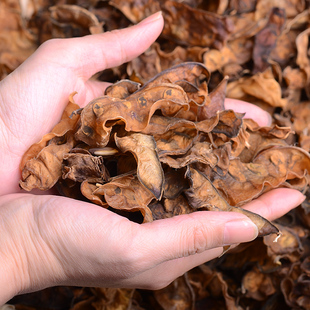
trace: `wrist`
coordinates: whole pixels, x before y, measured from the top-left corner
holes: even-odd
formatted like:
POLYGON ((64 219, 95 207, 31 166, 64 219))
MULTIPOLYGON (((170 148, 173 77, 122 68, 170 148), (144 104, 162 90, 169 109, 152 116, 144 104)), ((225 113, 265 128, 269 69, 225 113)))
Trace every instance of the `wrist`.
POLYGON ((1 254, 0 258, 1 262, 0 271, 0 307, 12 298, 19 293, 19 291, 17 285, 15 274, 16 274, 16 270, 14 270, 14 265, 11 265, 10 262, 6 261, 7 257, 2 258, 4 257, 1 254))
POLYGON ((32 195, 26 195, 15 194, 0 196, 0 263, 0 305, 5 303, 16 295, 39 290, 48 286, 52 286, 57 284, 54 280, 50 267, 53 263, 49 252, 44 243, 45 242, 41 242, 40 233, 36 228, 35 215, 35 204, 34 206, 32 195))

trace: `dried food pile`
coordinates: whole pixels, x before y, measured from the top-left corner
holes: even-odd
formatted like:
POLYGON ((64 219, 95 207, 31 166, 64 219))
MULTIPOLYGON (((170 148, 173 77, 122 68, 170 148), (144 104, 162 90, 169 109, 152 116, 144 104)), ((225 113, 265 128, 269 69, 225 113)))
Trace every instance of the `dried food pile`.
POLYGON ((227 78, 214 91, 208 94, 209 71, 202 64, 189 62, 178 65, 162 72, 141 87, 138 83, 127 80, 122 80, 108 87, 104 96, 94 99, 84 109, 78 109, 72 98, 59 124, 38 143, 30 147, 22 161, 22 180, 19 186, 28 191, 36 188, 47 190, 55 186, 65 195, 74 198, 80 197, 80 193, 90 201, 111 209, 131 212, 140 211, 145 222, 200 210, 220 210, 244 213, 254 221, 259 229, 260 236, 277 232, 277 228, 261 217, 236 206, 246 203, 273 188, 285 186, 302 190, 309 184, 310 156, 301 148, 290 146, 283 140, 290 134, 290 128, 274 126, 269 128, 261 128, 252 120, 242 120, 242 114, 224 108, 224 103, 227 78))
MULTIPOLYGON (((79 113, 72 96, 60 124, 55 127, 52 134, 30 150, 22 165, 32 166, 25 161, 41 154, 53 154, 48 158, 38 158, 53 162, 52 169, 44 172, 45 178, 28 177, 22 186, 47 188, 55 184, 64 195, 78 199, 88 199, 104 206, 113 204, 113 210, 136 221, 147 221, 208 208, 213 205, 213 200, 205 203, 207 190, 212 193, 218 207, 234 209, 272 187, 289 186, 303 190, 308 198, 302 205, 277 221, 276 225, 283 235, 275 242, 272 234, 236 248, 220 258, 193 269, 164 289, 155 291, 96 288, 50 288, 40 292, 15 297, 10 303, 20 310, 57 309, 136 309, 198 309, 310 309, 310 257, 310 194, 307 174, 303 174, 308 165, 310 119, 309 0, 225 0, 213 1, 191 0, 182 1, 92 0, 48 0, 28 1, 6 0, 0 2, 0 80, 12 71, 36 49, 39 44, 50 38, 80 36, 126 27, 161 9, 165 20, 164 31, 158 40, 142 55, 127 64, 102 72, 97 78, 116 83, 107 90, 107 96, 115 98, 115 108, 108 111, 110 116, 119 111, 122 117, 105 119, 101 116, 108 102, 99 98, 79 113), (260 129, 253 121, 243 119, 242 115, 224 110, 225 86, 227 97, 249 101, 263 108, 273 116, 273 127, 260 129), (139 207, 132 212, 118 209, 120 205, 132 207, 135 203, 132 188, 141 191, 139 207), (171 66, 193 61, 194 71, 185 66, 173 67, 185 73, 176 79, 171 74, 171 66), (147 164, 150 160, 156 172, 149 181, 147 164), (103 126, 97 128, 91 115, 95 115, 103 126), (126 112, 130 104, 137 113, 129 116, 126 112), (166 69, 169 77, 164 82, 160 73, 166 69), (140 118, 141 128, 132 120, 140 118), (145 110, 134 108, 145 105, 145 110), (178 148, 184 153, 175 153, 178 148), (172 93, 175 99, 170 103, 172 93)), ((257 222, 272 229, 269 223, 258 217, 257 222)))

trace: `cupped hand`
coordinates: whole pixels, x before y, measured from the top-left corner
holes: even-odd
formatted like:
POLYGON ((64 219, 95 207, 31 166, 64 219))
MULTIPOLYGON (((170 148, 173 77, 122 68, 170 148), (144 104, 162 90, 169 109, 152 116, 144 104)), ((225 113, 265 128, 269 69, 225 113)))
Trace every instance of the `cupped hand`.
MULTIPOLYGON (((0 304, 16 294, 39 290, 49 286, 66 285, 155 289, 162 288, 189 270, 220 255, 223 251, 222 246, 236 244, 253 240, 257 235, 257 227, 244 215, 232 212, 224 212, 202 211, 144 224, 138 224, 96 205, 57 196, 38 196, 27 194, 11 194, 0 197, 1 264, 0 269, 0 304)), ((247 209, 273 220, 283 215, 301 203, 304 198, 300 192, 290 189, 275 189, 246 205, 247 209)))
POLYGON ((20 177, 19 165, 21 158, 30 145, 39 141, 44 133, 48 133, 60 119, 63 111, 68 102, 69 95, 73 92, 77 92, 74 99, 82 108, 91 100, 103 94, 108 83, 101 82, 91 79, 94 74, 108 68, 120 65, 136 57, 146 50, 155 40, 161 32, 163 25, 163 20, 161 14, 157 13, 144 20, 139 24, 129 28, 81 38, 59 39, 54 39, 46 42, 16 70, 0 83, 0 144, 1 148, 0 161, 6 165, 0 165, 0 194, 18 192, 18 181, 20 177))
MULTIPOLYGON (((0 305, 16 294, 43 289, 48 286, 61 285, 100 286, 105 287, 128 287, 156 289, 163 287, 190 269, 221 254, 224 246, 252 240, 257 236, 257 227, 243 214, 220 212, 208 212, 204 211, 139 225, 96 205, 57 196, 23 194, 18 187, 18 181, 20 177, 19 164, 22 156, 31 144, 37 141, 57 123, 66 104, 70 93, 78 91, 75 100, 82 108, 93 98, 103 94, 106 84, 90 79, 92 75, 101 70, 121 64, 139 55, 157 38, 163 26, 161 14, 155 14, 136 26, 114 32, 80 38, 47 41, 26 62, 0 83, 0 145, 1 149, 0 176, 1 185, 0 208, 0 305)), ((281 216, 301 203, 304 198, 302 194, 292 189, 278 189, 265 194, 244 207, 271 220, 281 216)), ((246 112, 247 117, 255 116, 260 125, 268 125, 271 117, 265 112, 244 102, 227 100, 225 104, 227 108, 232 108, 239 112, 246 112)))

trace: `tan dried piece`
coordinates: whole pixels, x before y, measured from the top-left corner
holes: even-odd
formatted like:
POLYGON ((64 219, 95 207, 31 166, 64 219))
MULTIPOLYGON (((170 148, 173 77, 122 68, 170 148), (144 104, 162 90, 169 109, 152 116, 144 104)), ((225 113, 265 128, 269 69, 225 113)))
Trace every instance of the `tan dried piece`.
POLYGON ((177 85, 169 84, 161 84, 150 88, 144 89, 143 88, 124 99, 115 98, 107 96, 101 97, 90 102, 83 110, 81 114, 81 126, 76 135, 76 139, 82 141, 91 146, 96 147, 103 147, 108 144, 112 127, 118 123, 125 124, 125 131, 141 131, 146 127, 151 117, 158 108, 166 116, 173 116, 182 108, 188 109, 188 100, 186 94, 182 88, 177 85))
POLYGON ((51 132, 43 136, 40 142, 33 144, 27 151, 24 155, 21 161, 20 167, 22 170, 26 162, 32 158, 36 157, 41 150, 45 147, 52 138, 56 137, 60 137, 64 136, 68 132, 74 130, 79 120, 80 115, 74 112, 80 108, 74 101, 73 96, 77 93, 75 92, 69 96, 69 100, 67 105, 62 115, 61 119, 59 123, 55 125, 51 132))
POLYGON ((163 190, 164 178, 164 174, 158 157, 155 140, 152 136, 146 135, 140 133, 136 133, 128 136, 123 137, 119 137, 115 136, 115 141, 118 148, 124 153, 128 151, 134 154, 137 161, 137 176, 142 185, 147 189, 154 195, 156 199, 160 200, 162 196, 163 190))
POLYGON ((141 184, 137 177, 132 175, 122 176, 113 180, 108 183, 99 186, 93 193, 93 195, 100 195, 104 196, 105 200, 109 206, 115 209, 128 211, 135 212, 140 211, 143 216, 145 222, 149 222, 153 221, 153 217, 151 212, 148 206, 153 199, 154 199, 154 195, 141 184))
POLYGON ((62 165, 65 154, 69 152, 74 146, 74 141, 73 137, 69 135, 64 142, 59 139, 61 138, 54 138, 50 141, 48 145, 41 150, 36 157, 29 159, 31 160, 26 161, 22 171, 22 179, 20 182, 20 186, 24 189, 28 191, 37 188, 41 190, 47 190, 53 187, 62 175, 62 165))

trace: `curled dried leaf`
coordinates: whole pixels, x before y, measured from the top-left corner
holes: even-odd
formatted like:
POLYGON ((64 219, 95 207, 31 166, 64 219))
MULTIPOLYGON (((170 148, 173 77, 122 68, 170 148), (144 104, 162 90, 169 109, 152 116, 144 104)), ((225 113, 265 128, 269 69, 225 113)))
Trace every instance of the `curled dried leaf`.
POLYGON ((140 83, 135 82, 130 80, 121 80, 107 87, 105 91, 105 95, 111 97, 115 98, 124 99, 128 97, 128 96, 132 94, 140 88, 140 83))
POLYGON ((218 158, 213 152, 212 145, 207 142, 200 142, 202 143, 197 143, 192 146, 183 156, 175 157, 177 156, 161 156, 160 159, 161 162, 166 164, 171 167, 177 169, 185 167, 193 163, 199 162, 200 163, 206 164, 214 168, 218 162, 218 158))
POLYGON ((102 23, 100 23, 95 14, 80 6, 71 4, 61 4, 49 8, 51 16, 51 21, 54 26, 58 28, 57 32, 61 38, 61 32, 65 33, 66 38, 67 37, 79 34, 80 36, 91 33, 92 34, 101 33, 103 32, 102 23))
POLYGON ((165 170, 165 180, 163 197, 166 198, 170 199, 174 199, 178 197, 184 190, 188 188, 188 181, 185 176, 185 169, 170 169, 172 168, 165 170))

